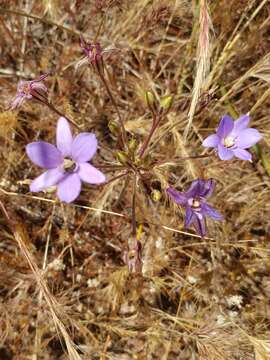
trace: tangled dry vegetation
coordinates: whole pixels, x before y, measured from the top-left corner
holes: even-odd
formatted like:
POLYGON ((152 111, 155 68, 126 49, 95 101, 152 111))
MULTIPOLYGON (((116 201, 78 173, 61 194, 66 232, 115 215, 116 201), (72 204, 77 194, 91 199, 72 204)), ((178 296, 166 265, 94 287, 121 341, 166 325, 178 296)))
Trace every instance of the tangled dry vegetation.
MULTIPOLYGON (((269 223, 270 197, 269 105, 270 57, 270 3, 266 0, 221 0, 217 1, 179 0, 80 0, 2 1, 0 10, 1 56, 0 60, 1 98, 0 130, 1 148, 1 169, 0 314, 0 359, 93 359, 105 360, 154 359, 263 360, 270 359, 270 266, 269 223), (150 154, 155 160, 169 162, 172 158, 202 153, 201 141, 215 128, 223 114, 237 115, 250 112, 253 126, 263 134, 264 139, 253 152, 253 163, 236 160, 223 162, 216 158, 190 160, 153 167, 146 186, 138 180, 136 197, 137 235, 142 244, 143 273, 129 272, 122 256, 132 239, 132 179, 120 178, 101 186, 85 186, 76 204, 64 205, 55 201, 54 193, 29 194, 29 181, 40 173, 25 156, 25 144, 38 139, 54 142, 57 116, 41 105, 29 101, 16 112, 5 111, 15 93, 18 80, 36 78, 39 74, 50 72, 47 81, 50 97, 58 109, 65 113, 85 131, 95 131, 99 140, 100 148, 93 164, 119 165, 116 155, 118 145, 108 126, 110 120, 117 120, 117 115, 103 86, 90 67, 76 67, 83 54, 78 43, 80 32, 90 41, 96 36, 103 47, 111 48, 106 60, 112 91, 119 107, 129 135, 141 141, 150 129, 150 115, 144 100, 144 90, 151 90, 158 96, 174 94, 174 105, 156 133, 150 148, 150 154), (191 231, 183 231, 183 213, 169 202, 164 190, 169 183, 183 190, 195 177, 216 178, 217 188, 211 203, 227 218, 223 223, 208 222, 208 238, 202 240, 191 231), (155 202, 151 196, 155 190, 162 198, 155 202)), ((123 171, 116 168, 105 171, 110 180, 123 171)))

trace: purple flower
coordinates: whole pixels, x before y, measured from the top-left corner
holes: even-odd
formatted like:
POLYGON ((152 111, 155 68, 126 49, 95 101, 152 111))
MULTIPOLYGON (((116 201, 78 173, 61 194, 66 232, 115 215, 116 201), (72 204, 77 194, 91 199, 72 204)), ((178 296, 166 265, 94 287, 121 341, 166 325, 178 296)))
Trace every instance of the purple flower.
POLYGON ((261 140, 262 136, 256 129, 252 128, 248 128, 250 118, 248 114, 241 116, 238 120, 234 121, 230 116, 226 115, 223 116, 217 130, 216 134, 210 135, 203 141, 202 145, 205 147, 212 147, 217 149, 220 160, 230 160, 235 156, 243 160, 252 161, 252 157, 250 153, 246 150, 261 140))
POLYGON ((47 142, 41 141, 31 143, 26 146, 26 151, 28 156, 34 164, 48 170, 34 179, 30 186, 30 191, 37 192, 52 186, 57 186, 57 194, 60 200, 69 203, 75 200, 80 194, 82 181, 91 184, 100 184, 106 181, 104 174, 87 162, 92 159, 97 149, 97 141, 94 134, 85 132, 79 134, 73 138, 70 127, 67 120, 62 116, 58 121, 57 126, 56 139, 57 147, 47 142))
POLYGON ((40 75, 39 79, 30 81, 20 81, 17 86, 17 91, 15 99, 12 101, 10 107, 12 110, 17 108, 20 107, 25 100, 30 100, 34 98, 38 100, 43 101, 47 99, 47 88, 43 81, 48 75, 49 74, 45 74, 41 76, 40 75))
POLYGON ((206 180, 198 179, 193 181, 189 189, 185 192, 180 192, 171 187, 166 190, 169 195, 174 202, 186 208, 185 227, 186 229, 193 225, 202 238, 206 233, 206 224, 205 219, 207 216, 212 218, 215 220, 222 220, 223 216, 205 201, 213 193, 215 186, 215 181, 212 179, 206 180))

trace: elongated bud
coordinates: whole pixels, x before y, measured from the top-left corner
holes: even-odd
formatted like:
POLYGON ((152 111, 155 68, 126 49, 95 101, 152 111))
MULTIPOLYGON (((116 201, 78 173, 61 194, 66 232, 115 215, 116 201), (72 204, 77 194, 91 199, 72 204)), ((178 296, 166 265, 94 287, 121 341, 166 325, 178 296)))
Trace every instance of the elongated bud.
POLYGON ((163 96, 160 100, 160 106, 161 110, 167 113, 170 110, 173 103, 174 97, 170 95, 165 95, 167 96, 163 96))
POLYGON ((113 120, 110 120, 108 124, 108 127, 111 133, 116 136, 120 133, 120 128, 118 123, 113 120))
POLYGON ((138 145, 138 141, 134 138, 133 138, 129 140, 128 144, 128 148, 130 153, 134 154, 137 149, 139 144, 138 145))
POLYGON ((146 91, 145 93, 145 97, 147 105, 151 112, 155 112, 156 108, 156 101, 155 97, 151 91, 146 91))
POLYGON ((129 159, 127 154, 123 151, 119 151, 118 153, 117 151, 117 158, 120 163, 124 165, 126 165, 128 163, 129 159))
POLYGON ((151 197, 154 202, 158 202, 161 198, 162 195, 160 191, 155 189, 155 191, 154 189, 151 193, 151 197))

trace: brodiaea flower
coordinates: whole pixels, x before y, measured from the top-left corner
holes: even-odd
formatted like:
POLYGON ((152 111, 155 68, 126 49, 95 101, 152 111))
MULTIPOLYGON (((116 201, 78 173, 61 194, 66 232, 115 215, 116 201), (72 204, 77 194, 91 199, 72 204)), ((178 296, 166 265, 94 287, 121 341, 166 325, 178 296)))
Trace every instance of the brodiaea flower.
POLYGON ((65 118, 61 117, 58 121, 57 126, 56 141, 57 147, 49 143, 42 141, 34 142, 27 145, 26 150, 27 154, 33 163, 48 170, 33 181, 30 186, 30 191, 37 192, 43 190, 51 186, 57 185, 57 194, 60 200, 69 203, 73 201, 79 196, 81 189, 81 182, 85 182, 89 184, 99 184, 105 182, 105 175, 87 162, 92 159, 97 149, 97 141, 95 135, 87 132, 78 134, 74 139, 69 125, 65 118))
POLYGON ((48 75, 49 74, 45 74, 41 76, 40 75, 39 79, 30 81, 20 81, 17 86, 17 91, 15 99, 11 102, 11 104, 10 108, 13 109, 20 107, 25 100, 29 100, 33 98, 35 98, 41 101, 47 100, 47 88, 43 81, 48 75))
POLYGON ((205 201, 212 194, 215 187, 215 183, 213 179, 206 180, 198 179, 193 181, 188 191, 184 192, 179 192, 173 188, 169 188, 166 190, 167 192, 175 203, 182 206, 186 208, 185 228, 189 228, 192 224, 201 237, 204 237, 206 233, 206 223, 205 219, 207 216, 212 218, 215 220, 222 220, 223 216, 205 201))
POLYGON ((247 160, 251 161, 252 157, 250 153, 246 150, 261 140, 262 136, 256 129, 252 128, 248 128, 250 118, 248 114, 240 117, 238 120, 234 121, 231 117, 227 115, 223 116, 217 130, 216 134, 210 135, 203 141, 202 145, 205 147, 212 147, 217 149, 220 160, 230 160, 235 156, 243 160, 247 160))

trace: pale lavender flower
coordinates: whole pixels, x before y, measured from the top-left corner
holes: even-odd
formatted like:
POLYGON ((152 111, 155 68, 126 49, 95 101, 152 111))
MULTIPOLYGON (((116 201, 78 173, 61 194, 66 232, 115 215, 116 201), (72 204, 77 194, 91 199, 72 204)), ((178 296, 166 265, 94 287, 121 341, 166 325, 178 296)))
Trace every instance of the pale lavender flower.
POLYGON ((81 183, 85 182, 89 184, 100 184, 106 182, 105 175, 93 166, 88 163, 96 153, 97 147, 97 141, 94 134, 85 132, 79 134, 73 138, 70 127, 67 120, 63 117, 58 119, 56 135, 56 141, 57 147, 47 142, 41 141, 31 143, 26 146, 26 151, 28 156, 34 164, 48 170, 34 179, 30 186, 30 190, 34 192, 41 191, 55 185, 57 186, 57 194, 60 200, 69 203, 73 201, 79 196, 81 189, 81 183))
POLYGON ((259 131, 253 128, 248 128, 250 118, 248 114, 241 116, 238 120, 234 121, 230 116, 226 115, 223 116, 217 130, 215 134, 209 136, 203 141, 202 145, 205 147, 212 147, 216 149, 221 160, 230 160, 235 156, 243 160, 252 161, 252 157, 250 153, 246 150, 251 147, 262 139, 262 136, 259 131))
POLYGON ((205 218, 208 216, 215 220, 222 220, 223 216, 216 210, 206 202, 207 198, 212 195, 215 187, 215 181, 212 179, 206 180, 198 179, 193 181, 189 189, 185 192, 180 192, 171 187, 166 190, 169 195, 173 201, 177 204, 182 206, 186 208, 185 225, 187 230, 192 224, 201 237, 204 237, 206 233, 206 223, 205 218))
POLYGON ((34 98, 40 101, 45 101, 46 103, 47 97, 47 93, 48 89, 44 83, 44 79, 48 76, 48 74, 44 74, 39 77, 39 79, 28 81, 20 81, 17 86, 17 91, 15 99, 11 102, 10 107, 12 110, 17 108, 21 106, 25 100, 30 100, 34 98))

